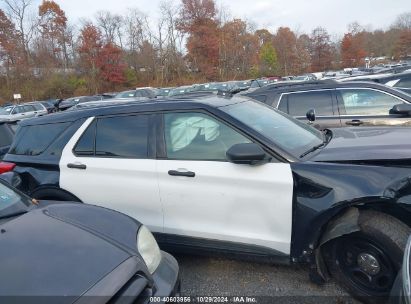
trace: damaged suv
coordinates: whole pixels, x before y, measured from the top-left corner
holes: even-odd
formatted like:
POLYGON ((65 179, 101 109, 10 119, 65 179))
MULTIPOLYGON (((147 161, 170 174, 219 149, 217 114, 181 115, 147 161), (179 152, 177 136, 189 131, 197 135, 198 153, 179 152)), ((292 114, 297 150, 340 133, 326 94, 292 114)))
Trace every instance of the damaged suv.
POLYGON ((282 263, 310 263, 311 277, 318 281, 333 278, 356 296, 371 299, 388 296, 402 262, 404 248, 411 230, 411 153, 410 130, 406 128, 354 128, 320 131, 268 106, 245 97, 210 96, 188 100, 160 100, 87 109, 22 122, 9 152, 0 165, 0 172, 15 171, 22 179, 21 190, 38 199, 80 201, 114 209, 139 219, 152 230, 163 248, 227 253, 282 263))

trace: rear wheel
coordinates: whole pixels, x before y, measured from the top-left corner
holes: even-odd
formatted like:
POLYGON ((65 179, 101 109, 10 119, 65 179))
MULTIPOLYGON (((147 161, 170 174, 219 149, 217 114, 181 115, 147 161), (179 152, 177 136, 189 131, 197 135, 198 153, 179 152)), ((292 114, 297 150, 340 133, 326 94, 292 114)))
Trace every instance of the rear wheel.
POLYGON ((410 231, 409 227, 395 218, 386 214, 372 211, 362 211, 359 220, 360 231, 335 239, 326 245, 324 254, 331 274, 334 279, 356 298, 368 303, 382 302, 386 300, 390 292, 402 263, 402 259, 405 247, 410 231))

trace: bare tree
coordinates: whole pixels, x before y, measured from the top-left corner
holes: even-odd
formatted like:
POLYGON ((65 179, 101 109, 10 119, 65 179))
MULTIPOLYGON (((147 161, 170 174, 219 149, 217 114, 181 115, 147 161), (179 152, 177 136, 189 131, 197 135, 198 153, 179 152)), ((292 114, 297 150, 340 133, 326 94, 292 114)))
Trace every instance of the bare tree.
POLYGON ((30 43, 32 40, 37 28, 37 19, 32 11, 30 11, 30 7, 32 3, 32 0, 1 0, 6 6, 6 10, 9 17, 12 21, 16 24, 19 36, 20 36, 21 42, 24 48, 24 52, 27 60, 28 61, 30 54, 30 43))
POLYGON ((393 27, 399 29, 404 30, 411 29, 411 12, 407 12, 398 16, 396 20, 393 25, 393 27))
POLYGON ((105 42, 118 43, 121 47, 122 41, 122 33, 121 29, 123 24, 123 17, 119 15, 110 13, 109 11, 99 11, 96 15, 97 26, 101 29, 105 42))

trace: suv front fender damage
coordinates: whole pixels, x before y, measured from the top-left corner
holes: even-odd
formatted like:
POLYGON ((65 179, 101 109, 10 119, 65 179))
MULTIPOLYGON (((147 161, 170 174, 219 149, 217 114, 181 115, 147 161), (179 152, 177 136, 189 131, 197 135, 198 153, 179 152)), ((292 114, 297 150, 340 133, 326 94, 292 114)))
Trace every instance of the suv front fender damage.
POLYGON ((373 210, 388 214, 411 226, 411 176, 410 169, 406 167, 370 166, 343 164, 319 163, 307 162, 292 165, 295 183, 292 252, 292 262, 304 262, 310 264, 310 278, 317 283, 322 283, 330 278, 322 254, 322 249, 325 244, 339 237, 356 232, 360 230, 359 222, 361 210, 373 210))

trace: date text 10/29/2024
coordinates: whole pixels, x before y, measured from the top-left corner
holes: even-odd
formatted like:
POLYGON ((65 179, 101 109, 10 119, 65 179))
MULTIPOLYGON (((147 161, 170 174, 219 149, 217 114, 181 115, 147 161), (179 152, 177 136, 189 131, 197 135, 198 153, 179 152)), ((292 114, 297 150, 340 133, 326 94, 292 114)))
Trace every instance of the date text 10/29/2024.
POLYGON ((183 296, 178 297, 150 297, 150 303, 257 303, 257 299, 252 297, 235 296, 231 297, 219 297, 211 296, 213 297, 201 296, 194 296, 196 297, 188 296, 189 297, 183 296))

